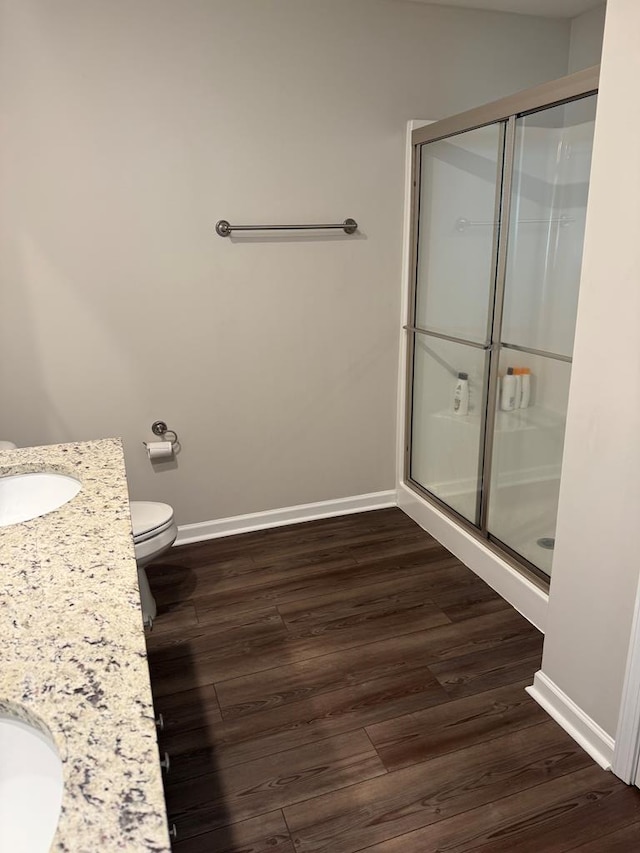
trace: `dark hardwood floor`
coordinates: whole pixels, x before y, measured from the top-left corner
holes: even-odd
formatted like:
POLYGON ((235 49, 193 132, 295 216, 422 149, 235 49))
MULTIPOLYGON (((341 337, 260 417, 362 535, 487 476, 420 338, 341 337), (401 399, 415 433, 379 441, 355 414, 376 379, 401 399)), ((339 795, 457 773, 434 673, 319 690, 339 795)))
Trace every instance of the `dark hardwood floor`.
POLYGON ((148 572, 160 611, 147 643, 156 707, 166 721, 159 743, 172 757, 166 784, 167 811, 179 832, 175 853, 428 853, 439 851, 629 853, 640 849, 640 793, 599 768, 524 692, 541 662, 542 637, 532 626, 399 510, 389 509, 247 534, 174 549, 148 572))

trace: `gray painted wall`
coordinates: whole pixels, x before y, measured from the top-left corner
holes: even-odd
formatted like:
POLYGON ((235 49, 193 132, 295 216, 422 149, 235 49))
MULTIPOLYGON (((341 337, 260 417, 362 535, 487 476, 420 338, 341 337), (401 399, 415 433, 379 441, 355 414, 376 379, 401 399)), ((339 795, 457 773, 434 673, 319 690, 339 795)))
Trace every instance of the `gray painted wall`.
POLYGON ((0 435, 28 445, 119 435, 123 436, 132 497, 172 502, 181 524, 393 488, 405 125, 412 116, 436 119, 565 74, 571 22, 376 0, 131 0, 124 4, 101 0, 1 0, 0 107, 2 113, 0 226, 0 435), (236 223, 334 221, 349 216, 360 221, 360 234, 353 238, 302 236, 220 239, 212 229, 219 217, 236 223), (176 466, 153 470, 141 445, 157 417, 179 432, 183 447, 176 466))

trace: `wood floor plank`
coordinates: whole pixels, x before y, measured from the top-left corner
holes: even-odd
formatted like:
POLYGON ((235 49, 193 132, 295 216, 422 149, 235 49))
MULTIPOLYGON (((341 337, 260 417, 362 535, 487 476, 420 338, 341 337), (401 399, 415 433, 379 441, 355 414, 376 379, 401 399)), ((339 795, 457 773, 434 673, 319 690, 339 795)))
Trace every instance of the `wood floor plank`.
POLYGON ((156 631, 154 622, 154 634, 148 638, 148 648, 154 651, 165 650, 165 660, 172 656, 172 649, 176 649, 174 657, 182 654, 186 643, 192 649, 195 641, 209 645, 215 645, 214 637, 238 629, 260 630, 273 628, 280 629, 286 627, 276 607, 261 607, 263 608, 237 610, 229 608, 208 613, 194 625, 187 626, 173 621, 161 631, 156 631))
POLYGON ((501 644, 488 656, 482 652, 475 652, 432 664, 431 669, 435 676, 452 698, 459 698, 514 682, 526 677, 541 653, 540 637, 533 635, 528 635, 513 642, 501 644))
POLYGON ((432 708, 367 726, 366 731, 388 770, 395 770, 426 761, 436 756, 467 747, 480 740, 491 740, 510 732, 529 727, 545 721, 548 715, 523 689, 530 683, 529 679, 458 700, 442 703, 432 708))
POLYGON ((412 680, 414 671, 424 668, 424 660, 419 656, 426 644, 424 631, 397 638, 394 642, 384 641, 362 645, 345 651, 310 659, 303 659, 268 670, 217 683, 217 691, 224 718, 229 719, 278 708, 288 704, 311 699, 317 696, 396 675, 412 680))
POLYGON ((392 537, 397 542, 401 536, 404 540, 420 539, 424 547, 442 547, 407 517, 402 518, 392 509, 378 511, 373 514, 366 512, 246 533, 240 536, 225 537, 183 547, 188 550, 187 556, 192 565, 210 565, 236 559, 252 560, 254 566, 269 565, 274 559, 281 560, 287 557, 301 557, 306 554, 313 554, 374 541, 381 543, 388 542, 392 537))
MULTIPOLYGON (((640 850, 640 822, 636 822, 617 830, 612 833, 570 848, 571 853, 629 853, 640 850)), ((626 814, 619 816, 622 820, 626 819, 626 814)), ((591 815, 589 815, 589 822, 591 822, 591 815)))
POLYGON ((421 577, 412 576, 356 587, 347 586, 311 599, 283 604, 277 608, 288 630, 311 629, 335 622, 353 622, 367 618, 368 614, 384 611, 397 611, 426 606, 441 614, 442 624, 449 624, 451 620, 431 601, 421 577))
POLYGON ((468 584, 453 588, 443 585, 432 590, 430 594, 431 599, 453 622, 464 620, 511 607, 507 602, 479 578, 473 578, 468 584))
POLYGON ((219 611, 226 608, 249 609, 273 605, 280 606, 326 594, 328 590, 353 588, 397 580, 407 576, 413 577, 422 576, 426 565, 434 566, 436 570, 449 568, 464 576, 455 560, 449 556, 440 556, 432 563, 421 553, 420 560, 403 569, 394 561, 372 567, 355 563, 351 557, 342 555, 316 563, 297 562, 295 566, 275 565, 250 574, 247 578, 219 579, 212 584, 213 590, 210 594, 200 594, 195 603, 199 620, 208 611, 219 611))
MULTIPOLYGON (((187 633, 171 645, 150 648, 149 658, 158 678, 164 681, 167 692, 186 688, 179 658, 191 658, 191 670, 197 684, 217 682, 276 667, 284 660, 303 660, 334 653, 370 643, 374 637, 380 642, 397 638, 405 634, 431 630, 440 630, 439 626, 449 627, 448 620, 437 608, 424 603, 415 607, 395 608, 373 612, 363 621, 336 621, 313 627, 288 631, 277 626, 247 627, 227 630, 223 640, 219 635, 207 636, 206 632, 189 639, 187 633)), ((508 610, 490 616, 502 616, 508 621, 506 614, 511 615, 508 610)), ((453 643, 458 644, 460 638, 456 636, 453 643)), ((483 637, 482 646, 487 644, 483 637)))
MULTIPOLYGON (((488 804, 484 807, 435 823, 428 827, 369 848, 367 853, 423 853, 427 851, 445 850, 450 853, 564 853, 573 849, 576 842, 612 831, 640 809, 640 793, 621 785, 613 775, 592 764, 582 770, 488 804)), ((632 853, 636 848, 631 846, 624 853, 632 853)), ((596 845, 597 853, 602 853, 604 848, 596 845)))
POLYGON ((167 802, 181 834, 176 853, 317 853, 422 853, 476 851, 508 853, 580 850, 584 853, 630 853, 638 847, 638 792, 602 771, 521 691, 540 667, 542 636, 399 509, 392 508, 219 539, 173 549, 148 574, 159 605, 158 619, 148 641, 154 700, 166 719, 159 746, 171 753, 172 771, 166 778, 167 802), (430 628, 420 624, 427 604, 447 622, 430 628), (282 808, 293 824, 283 823, 282 808))
POLYGON ((172 780, 193 778, 210 772, 213 766, 229 766, 325 739, 413 710, 420 710, 447 701, 447 695, 426 667, 415 668, 411 676, 402 672, 315 696, 305 700, 234 719, 210 721, 208 741, 205 732, 175 730, 174 734, 163 739, 163 745, 172 755, 172 780))
POLYGON ((164 633, 187 628, 192 628, 198 625, 198 620, 195 608, 192 603, 184 601, 164 603, 161 600, 158 604, 158 611, 156 619, 154 621, 154 639, 164 633))
POLYGON ((378 542, 389 540, 389 530, 396 541, 401 538, 408 542, 418 542, 423 549, 443 548, 431 536, 420 529, 418 525, 397 509, 372 511, 307 522, 303 524, 251 532, 236 536, 230 536, 182 546, 171 551, 153 565, 154 574, 160 573, 170 582, 179 580, 185 568, 208 570, 214 568, 224 576, 254 571, 262 565, 271 565, 274 559, 281 563, 288 557, 301 563, 301 555, 307 554, 311 559, 321 552, 344 549, 352 544, 371 542, 374 536, 378 542))
POLYGON ((361 542, 350 541, 347 545, 347 549, 357 562, 372 565, 384 554, 385 559, 396 557, 401 557, 412 552, 427 549, 433 552, 434 558, 443 557, 449 553, 435 539, 425 540, 420 530, 417 526, 414 532, 399 537, 395 531, 384 531, 372 536, 361 537, 361 542))
POLYGON ((168 813, 175 822, 182 837, 200 834, 308 799, 329 791, 334 791, 386 773, 365 732, 361 730, 276 755, 229 767, 167 789, 166 796, 168 813))
POLYGON ((220 679, 231 678, 261 669, 266 669, 287 653, 287 643, 292 641, 285 628, 275 625, 260 625, 225 631, 224 642, 217 637, 205 637, 196 644, 185 638, 171 647, 159 646, 149 649, 148 660, 156 684, 155 693, 158 696, 212 683, 220 679))
POLYGON ((286 543, 267 541, 260 546, 259 553, 252 554, 252 558, 257 566, 270 564, 275 560, 280 561, 284 558, 302 558, 306 555, 319 552, 345 549, 356 559, 378 554, 382 548, 389 554, 401 555, 410 551, 421 550, 430 550, 444 554, 444 548, 433 538, 426 539, 417 525, 399 535, 397 530, 390 528, 362 528, 347 532, 319 532, 314 536, 309 536, 307 531, 301 536, 291 537, 286 543))
POLYGON ((268 673, 256 666, 254 672, 234 679, 213 678, 224 715, 237 715, 284 704, 322 692, 328 692, 351 684, 378 678, 394 671, 411 672, 415 667, 459 657, 476 652, 490 659, 489 651, 526 638, 541 651, 541 636, 512 608, 454 624, 448 624, 428 630, 395 635, 392 642, 383 638, 348 649, 333 650, 318 636, 316 650, 325 651, 326 655, 301 655, 294 660, 286 653, 281 654, 279 661, 283 666, 270 668, 268 673))
MULTIPOLYGON (((321 580, 327 574, 337 575, 347 582, 351 580, 352 572, 345 571, 357 562, 346 546, 335 543, 331 550, 304 547, 298 542, 298 547, 282 552, 264 547, 251 558, 245 554, 228 559, 217 559, 212 554, 205 564, 202 545, 186 546, 179 551, 187 551, 177 566, 177 556, 173 552, 153 566, 154 592, 159 601, 165 602, 172 584, 178 587, 182 599, 199 599, 200 608, 217 607, 220 595, 226 595, 226 603, 240 605, 246 600, 246 590, 253 586, 253 602, 265 599, 269 602, 293 600, 319 588, 324 593, 327 588, 321 580), (191 554, 194 550, 199 554, 195 559, 191 554), (213 598, 207 599, 207 589, 213 598)), ((402 557, 408 551, 411 556, 409 568, 417 569, 435 560, 451 560, 451 555, 434 540, 415 527, 417 532, 399 542, 394 537, 394 558, 391 565, 378 567, 379 575, 390 577, 393 570, 399 570, 402 557)), ((359 531, 357 539, 371 539, 374 535, 369 531, 364 534, 359 531)), ((367 570, 352 575, 368 578, 367 570)), ((389 534, 384 531, 379 535, 388 540, 389 534)))
MULTIPOLYGON (((200 560, 193 556, 194 549, 198 549, 199 545, 191 545, 171 550, 149 569, 150 581, 154 596, 159 606, 176 601, 185 602, 194 602, 200 595, 211 592, 214 585, 220 578, 240 576, 244 571, 255 572, 255 566, 251 558, 239 557, 220 561, 213 564, 207 561, 203 566, 199 564, 200 560)), ((205 551, 201 549, 200 559, 204 560, 205 551)))
POLYGON ((211 540, 172 548, 162 556, 153 565, 152 571, 156 590, 161 587, 178 585, 186 571, 193 571, 194 575, 202 573, 203 578, 208 578, 213 568, 221 576, 241 574, 245 571, 253 571, 256 567, 251 557, 247 555, 244 548, 239 543, 240 537, 230 537, 227 541, 235 540, 234 548, 232 552, 222 555, 217 553, 218 547, 215 543, 223 540, 211 540))
POLYGON ((381 585, 386 588, 382 592, 379 585, 344 592, 344 606, 340 607, 338 595, 322 596, 322 603, 316 607, 314 600, 289 616, 283 615, 283 621, 293 637, 301 639, 321 639, 337 640, 340 648, 371 642, 373 638, 391 637, 451 624, 447 616, 427 599, 423 600, 414 594, 415 584, 411 582, 412 591, 393 591, 394 585, 381 585), (326 604, 327 599, 332 599, 331 603, 326 604))
POLYGON ((173 853, 294 853, 294 847, 291 841, 289 832, 280 809, 278 810, 210 832, 188 838, 172 845, 173 853))
POLYGON ((278 592, 286 599, 289 584, 297 583, 304 592, 305 588, 304 580, 315 581, 310 586, 311 591, 321 585, 322 579, 325 575, 343 574, 357 564, 346 548, 342 548, 329 552, 321 551, 292 558, 281 557, 273 560, 266 565, 257 567, 253 561, 249 569, 241 571, 232 570, 224 572, 214 563, 198 570, 197 575, 207 582, 209 589, 198 590, 198 598, 201 605, 208 602, 213 606, 217 606, 215 596, 224 595, 231 601, 235 600, 233 593, 249 593, 255 599, 264 598, 267 592, 273 590, 273 599, 278 592))
MULTIPOLYGON (((395 571, 413 569, 420 571, 422 576, 428 580, 432 563, 445 559, 451 556, 442 546, 434 547, 433 543, 426 543, 416 538, 407 543, 402 542, 402 547, 394 547, 392 555, 388 553, 385 546, 365 557, 354 555, 349 548, 347 552, 355 560, 357 565, 364 567, 368 571, 389 569, 395 571)), ((462 566, 458 561, 457 565, 462 566)))
MULTIPOLYGON (((159 696, 154 693, 154 701, 156 716, 161 713, 165 727, 160 734, 161 741, 179 732, 183 735, 187 732, 206 729, 222 722, 222 717, 213 685, 205 685, 183 691, 159 696)), ((152 688, 158 684, 152 682, 152 688)))
POLYGON ((515 791, 522 791, 591 764, 590 758, 552 720, 499 738, 464 749, 352 786, 347 790, 328 793, 305 803, 283 808, 298 853, 350 853, 427 825, 490 803, 515 791))
POLYGON ((256 584, 262 584, 285 577, 301 577, 313 572, 320 575, 331 572, 337 567, 354 564, 355 560, 346 546, 336 544, 331 548, 326 549, 305 550, 301 553, 279 553, 275 550, 256 553, 251 559, 251 566, 240 571, 234 568, 221 573, 217 564, 213 563, 204 569, 204 573, 210 573, 218 582, 224 581, 227 589, 256 584))

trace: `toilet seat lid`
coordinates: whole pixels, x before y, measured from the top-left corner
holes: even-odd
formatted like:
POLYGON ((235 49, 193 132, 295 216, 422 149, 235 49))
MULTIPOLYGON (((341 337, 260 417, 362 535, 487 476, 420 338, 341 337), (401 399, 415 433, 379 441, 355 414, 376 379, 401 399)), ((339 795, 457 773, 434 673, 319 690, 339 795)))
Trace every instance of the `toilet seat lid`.
POLYGON ((157 533, 170 526, 173 522, 173 508, 169 505, 160 502, 138 501, 131 501, 130 506, 133 536, 135 540, 157 533))

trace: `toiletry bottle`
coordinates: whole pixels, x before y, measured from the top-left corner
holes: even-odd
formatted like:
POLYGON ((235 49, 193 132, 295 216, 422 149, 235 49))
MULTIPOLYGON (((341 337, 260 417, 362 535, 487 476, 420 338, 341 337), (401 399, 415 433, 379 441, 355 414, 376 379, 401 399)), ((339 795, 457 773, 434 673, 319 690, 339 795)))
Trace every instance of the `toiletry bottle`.
POLYGON ((531 373, 530 368, 522 368, 521 380, 522 386, 520 405, 520 408, 526 408, 530 405, 531 383, 531 373))
POLYGON ((516 381, 516 378, 513 373, 513 368, 509 367, 507 370, 507 374, 502 378, 501 393, 501 409, 504 411, 513 411, 515 407, 516 381))
POLYGON ((469 391, 468 374, 464 372, 459 372, 457 376, 457 382, 455 388, 453 402, 453 412, 457 415, 467 415, 469 408, 469 391))
POLYGON ((514 405, 514 409, 518 409, 521 407, 522 389, 522 376, 524 368, 514 367, 513 370, 513 374, 516 380, 515 394, 514 405))

